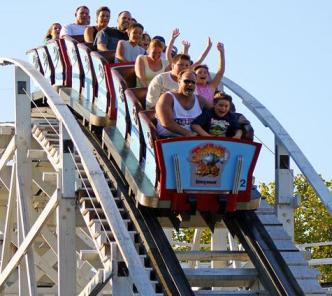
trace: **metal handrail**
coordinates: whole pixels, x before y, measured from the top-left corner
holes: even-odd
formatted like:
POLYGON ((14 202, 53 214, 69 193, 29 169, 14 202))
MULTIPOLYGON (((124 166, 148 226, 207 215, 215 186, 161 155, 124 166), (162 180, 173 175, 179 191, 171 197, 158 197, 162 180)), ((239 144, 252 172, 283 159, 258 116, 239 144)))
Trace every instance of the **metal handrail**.
POLYGON ((267 127, 273 132, 275 136, 283 145, 315 191, 326 208, 330 215, 332 215, 332 195, 331 193, 313 167, 298 146, 279 122, 266 107, 262 104, 254 97, 233 81, 223 76, 222 84, 229 89, 242 99, 243 104, 267 127))
POLYGON ((39 88, 47 99, 48 104, 54 113, 57 119, 62 122, 75 146, 78 153, 81 159, 83 167, 87 174, 90 183, 104 211, 107 220, 110 226, 118 245, 120 252, 130 271, 130 275, 137 289, 141 295, 154 295, 155 293, 130 236, 116 205, 102 171, 90 148, 91 146, 66 104, 45 78, 29 63, 22 60, 4 57, 0 57, 0 65, 13 65, 19 68, 26 73, 39 88))

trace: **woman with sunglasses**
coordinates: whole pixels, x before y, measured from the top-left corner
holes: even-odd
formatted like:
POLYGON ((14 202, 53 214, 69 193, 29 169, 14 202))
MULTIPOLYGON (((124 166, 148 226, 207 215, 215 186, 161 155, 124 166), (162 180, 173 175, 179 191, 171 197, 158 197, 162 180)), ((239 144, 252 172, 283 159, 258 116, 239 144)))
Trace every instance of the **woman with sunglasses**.
POLYGON ((202 97, 194 94, 196 82, 196 74, 191 70, 183 70, 178 76, 178 89, 175 91, 170 91, 163 94, 157 102, 156 106, 157 128, 157 133, 159 137, 168 138, 166 137, 188 136, 192 136, 194 135, 191 129, 191 124, 194 119, 201 114, 203 108, 208 108, 212 106, 202 97))
POLYGON ((207 65, 199 65, 194 68, 194 70, 197 76, 196 93, 202 96, 212 103, 213 101, 214 94, 218 87, 224 74, 225 70, 225 66, 224 45, 220 41, 217 45, 217 49, 219 52, 219 64, 217 72, 214 77, 211 81, 210 78, 209 69, 207 65))

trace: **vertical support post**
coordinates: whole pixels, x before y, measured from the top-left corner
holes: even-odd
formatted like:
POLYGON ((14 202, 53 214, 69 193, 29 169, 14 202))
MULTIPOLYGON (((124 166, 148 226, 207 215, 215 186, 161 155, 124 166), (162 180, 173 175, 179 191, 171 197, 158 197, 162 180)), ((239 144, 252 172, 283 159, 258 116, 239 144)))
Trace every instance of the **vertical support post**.
MULTIPOLYGON (((19 244, 23 241, 30 228, 30 215, 32 187, 32 172, 31 161, 28 157, 28 151, 31 146, 31 104, 29 96, 30 94, 30 78, 19 67, 15 67, 15 138, 17 150, 16 151, 16 167, 18 211, 18 216, 19 244)), ((37 291, 35 277, 35 271, 33 253, 32 249, 30 249, 25 256, 26 271, 22 261, 19 267, 19 295, 25 295, 29 292, 30 295, 37 295, 37 291)))
POLYGON ((277 214, 279 221, 283 223, 284 228, 289 235, 294 239, 294 210, 293 193, 294 189, 293 180, 294 182, 293 174, 293 170, 290 169, 290 157, 284 146, 283 146, 276 137, 275 142, 275 187, 276 201, 275 205, 277 214))
MULTIPOLYGON (((214 231, 211 235, 211 249, 212 251, 219 250, 227 250, 227 243, 228 231, 224 224, 222 223, 216 223, 214 230, 214 231)), ((226 267, 226 262, 224 261, 220 261, 215 260, 211 261, 211 268, 222 268, 226 267)), ((223 288, 219 287, 212 287, 212 290, 223 290, 223 288)))
MULTIPOLYGON (((194 234, 193 236, 193 240, 191 248, 191 250, 195 251, 199 251, 200 249, 200 242, 202 234, 203 229, 201 228, 195 228, 194 234)), ((195 267, 199 267, 200 260, 195 260, 193 261, 189 261, 188 264, 189 266, 194 268, 195 267)))
MULTIPOLYGON (((211 249, 212 251, 219 250, 227 250, 228 245, 227 247, 228 232, 227 228, 221 223, 216 223, 214 231, 211 235, 211 249)), ((211 263, 211 267, 214 268, 221 268, 226 266, 225 262, 223 261, 219 261, 213 260, 211 263)))
POLYGON ((75 202, 75 168, 73 159, 70 153, 74 153, 73 144, 63 123, 60 123, 60 144, 61 166, 61 179, 58 183, 61 187, 61 193, 62 193, 57 210, 57 224, 58 244, 57 248, 58 252, 58 295, 76 295, 76 256, 75 237, 76 233, 75 202))

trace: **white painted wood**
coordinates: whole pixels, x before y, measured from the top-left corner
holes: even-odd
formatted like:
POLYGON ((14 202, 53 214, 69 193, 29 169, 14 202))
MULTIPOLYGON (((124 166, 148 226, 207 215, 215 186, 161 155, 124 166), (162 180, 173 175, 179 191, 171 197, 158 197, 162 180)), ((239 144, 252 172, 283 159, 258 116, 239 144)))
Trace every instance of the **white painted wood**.
MULTIPOLYGON (((20 221, 18 223, 22 232, 20 234, 22 239, 24 240, 30 228, 29 208, 31 204, 31 192, 32 188, 31 177, 31 160, 27 159, 28 151, 31 147, 31 120, 30 116, 31 112, 31 105, 29 97, 30 93, 30 80, 28 75, 18 67, 15 67, 15 143, 17 148, 16 151, 16 177, 17 197, 20 221)), ((19 267, 20 275, 20 283, 23 279, 26 275, 28 281, 28 289, 30 296, 37 296, 37 291, 35 277, 35 271, 33 254, 32 250, 28 250, 25 257, 26 267, 26 274, 22 273, 22 266, 19 267)), ((25 294, 25 289, 19 292, 25 294)))
MULTIPOLYGON (((58 274, 57 270, 52 267, 56 262, 57 261, 52 258, 56 258, 56 257, 51 249, 50 248, 43 256, 39 256, 37 252, 34 253, 35 259, 35 265, 39 267, 53 282, 57 284, 57 278, 58 274)), ((36 281, 37 283, 40 278, 41 277, 36 277, 36 281)), ((34 249, 37 251, 35 246, 34 249)))
POLYGON ((297 145, 287 132, 272 114, 267 110, 268 109, 255 98, 238 85, 226 77, 223 77, 223 81, 224 85, 241 98, 243 102, 256 116, 266 127, 269 127, 276 137, 283 145, 297 165, 301 171, 306 177, 331 215, 332 215, 332 195, 331 193, 313 167, 297 145))
POLYGON ((34 160, 46 161, 48 159, 47 156, 46 152, 44 150, 36 149, 29 149, 28 152, 27 158, 28 158, 33 161, 34 160))
MULTIPOLYGON (((212 251, 223 250, 227 250, 227 237, 228 233, 227 229, 219 227, 215 227, 214 231, 211 236, 211 249, 212 251)), ((211 263, 211 267, 214 268, 219 268, 224 267, 227 265, 225 261, 221 261, 213 260, 211 263)))
MULTIPOLYGON (((32 181, 45 193, 48 197, 52 196, 53 193, 55 189, 55 187, 54 185, 49 183, 48 181, 44 180, 44 174, 40 173, 40 171, 36 169, 35 168, 32 172, 32 181)), ((55 175, 57 178, 57 173, 49 173, 55 175)))
POLYGON ((276 202, 275 206, 277 214, 278 220, 283 223, 284 228, 290 236, 294 239, 294 202, 293 204, 294 186, 293 184, 294 180, 293 175, 293 171, 289 169, 281 169, 280 158, 283 155, 289 156, 288 152, 276 137, 275 142, 275 153, 276 165, 275 172, 276 194, 276 202))
POLYGON ((233 260, 240 261, 247 261, 250 259, 245 251, 228 251, 224 250, 218 251, 214 250, 216 251, 176 251, 175 253, 177 257, 180 261, 194 260, 201 261, 212 261, 210 260, 223 261, 233 260))
POLYGON ((54 172, 44 172, 42 178, 42 179, 44 182, 48 182, 54 184, 52 183, 56 184, 58 176, 58 173, 54 172))
POLYGON ((75 200, 75 169, 73 160, 68 150, 71 143, 68 133, 62 123, 60 123, 60 141, 61 163, 61 189, 62 193, 57 210, 57 223, 58 245, 58 295, 76 295, 76 261, 75 232, 76 223, 75 208, 76 201, 75 200))
MULTIPOLYGON (((229 247, 230 251, 235 251, 239 250, 239 245, 237 239, 233 238, 233 237, 229 231, 227 235, 228 237, 229 247)), ((237 268, 241 266, 238 262, 235 261, 237 260, 232 260, 232 266, 233 268, 237 268)))
POLYGON ((10 250, 10 245, 12 238, 12 233, 14 218, 14 216, 16 212, 16 167, 14 166, 12 170, 11 180, 8 201, 6 217, 2 247, 1 260, 0 272, 2 272, 9 261, 11 255, 10 250))
MULTIPOLYGON (((112 296, 132 295, 133 293, 132 286, 132 282, 130 277, 118 276, 118 262, 123 260, 120 252, 116 243, 112 243, 111 246, 111 259, 112 273, 113 273, 111 281, 112 291, 112 296)), ((154 293, 150 294, 148 295, 154 295, 154 293)), ((141 294, 142 296, 145 294, 141 294)))
POLYGON ((2 58, 1 62, 7 63, 12 63, 20 67, 27 73, 48 99, 48 103, 58 120, 63 123, 80 156, 85 171, 87 172, 89 181, 104 210, 106 218, 109 223, 113 233, 119 246, 120 251, 128 267, 131 271, 130 275, 135 283, 138 290, 142 295, 152 295, 154 291, 134 246, 134 245, 122 219, 107 183, 101 170, 90 148, 89 142, 80 128, 67 106, 43 76, 29 63, 18 59, 2 58))
MULTIPOLYGON (((21 245, 30 229, 29 224, 30 226, 29 219, 28 205, 29 199, 27 202, 26 199, 27 194, 23 190, 27 189, 24 185, 23 177, 17 173, 18 168, 16 168, 16 180, 17 204, 18 212, 19 238, 18 242, 20 246, 21 245)), ((26 268, 23 268, 23 263, 21 263, 19 267, 20 277, 20 282, 24 280, 25 276, 27 277, 28 289, 30 296, 37 296, 36 278, 35 274, 34 255, 32 249, 26 249, 25 260, 26 268)), ((24 296, 26 291, 24 286, 24 291, 20 291, 20 295, 23 294, 24 296)), ((19 289, 22 289, 21 285, 19 289)))
POLYGON ((211 269, 205 268, 198 268, 194 269, 190 268, 184 268, 184 271, 190 284, 194 286, 201 287, 208 287, 210 286, 219 287, 223 286, 224 287, 250 286, 251 283, 256 280, 258 275, 256 270, 253 268, 240 268, 236 269, 232 268, 215 268, 211 269))
POLYGON ((0 183, 1 181, 0 185, 1 187, 1 182, 3 185, 7 190, 9 193, 10 181, 10 175, 9 171, 13 170, 12 169, 12 167, 7 167, 6 169, 2 168, 4 169, 0 170, 0 183))
POLYGON ((22 258, 25 254, 35 238, 39 233, 42 227, 50 216, 56 207, 58 202, 59 194, 58 192, 55 192, 33 225, 22 243, 18 248, 16 252, 12 257, 8 264, 0 275, 0 287, 3 285, 9 276, 15 269, 15 268, 19 263, 22 258))
MULTIPOLYGON (((192 251, 196 251, 200 250, 200 242, 203 229, 199 228, 196 228, 194 232, 193 240, 191 249, 192 251)), ((199 266, 199 261, 189 261, 188 264, 192 267, 199 266)))
POLYGON ((5 165, 10 159, 14 152, 16 147, 15 142, 15 137, 12 137, 12 138, 5 150, 1 156, 0 161, 0 172, 5 165))

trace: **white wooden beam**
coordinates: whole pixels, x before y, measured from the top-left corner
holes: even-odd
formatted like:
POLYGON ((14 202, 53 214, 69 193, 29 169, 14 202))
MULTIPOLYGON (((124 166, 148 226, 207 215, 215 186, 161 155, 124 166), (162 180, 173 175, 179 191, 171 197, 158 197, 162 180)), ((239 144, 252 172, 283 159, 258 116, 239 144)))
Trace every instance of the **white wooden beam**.
POLYGON ((73 144, 63 124, 60 122, 60 144, 61 166, 61 189, 62 193, 57 210, 57 223, 58 245, 58 295, 76 295, 76 250, 75 241, 76 235, 75 230, 76 226, 75 209, 76 204, 75 195, 75 167, 71 153, 74 153, 73 144))
POLYGON ((4 169, 0 170, 0 181, 4 186, 7 190, 9 193, 10 183, 10 175, 9 171, 13 170, 12 169, 12 165, 11 167, 7 167, 6 169, 2 168, 4 169))
POLYGON ((43 175, 39 170, 35 169, 32 171, 32 175, 33 181, 48 197, 52 196, 53 193, 55 189, 55 186, 53 186, 49 183, 44 180, 43 179, 43 175))
MULTIPOLYGON (((31 104, 29 94, 30 96, 30 79, 28 75, 18 67, 15 67, 15 143, 17 148, 16 151, 16 177, 17 197, 20 220, 18 223, 19 234, 19 243, 21 238, 24 239, 30 228, 29 209, 31 202, 32 179, 31 172, 32 169, 31 162, 27 157, 28 151, 31 147, 31 104)), ((37 291, 35 279, 35 271, 33 261, 33 253, 30 249, 26 255, 26 263, 27 271, 22 271, 22 265, 19 266, 19 280, 21 284, 23 279, 25 276, 28 281, 28 289, 30 296, 37 296, 37 291)), ((25 289, 20 284, 20 295, 26 293, 25 289)))
POLYGON ((1 156, 0 161, 0 170, 2 169, 11 157, 12 156, 14 152, 16 147, 15 146, 15 137, 12 137, 12 138, 5 150, 1 156))
POLYGON ((48 161, 47 154, 44 150, 40 149, 29 149, 28 152, 27 157, 33 161, 33 160, 42 161, 48 161))
POLYGON ((1 273, 4 269, 4 268, 9 261, 10 257, 10 246, 12 237, 13 225, 14 217, 16 210, 16 170, 15 165, 12 170, 10 188, 7 209, 6 218, 4 231, 4 235, 2 247, 1 262, 0 271, 1 273))
POLYGON ((31 244, 38 234, 43 226, 46 222, 50 215, 56 207, 58 203, 59 193, 56 191, 51 198, 31 228, 26 237, 22 243, 18 248, 16 252, 11 259, 0 275, 0 287, 2 287, 9 276, 15 269, 31 244))
MULTIPOLYGON (((19 219, 18 223, 19 225, 19 231, 21 235, 20 240, 19 238, 19 243, 25 239, 28 232, 30 228, 29 215, 28 209, 29 205, 28 205, 30 197, 26 195, 24 183, 23 178, 16 172, 16 186, 17 190, 16 191, 17 195, 18 207, 19 215, 18 213, 19 219)), ((37 292, 34 261, 33 249, 28 249, 25 257, 26 265, 26 275, 28 280, 29 292, 30 296, 37 296, 37 292)))
POLYGON ((133 242, 122 218, 103 174, 97 161, 94 156, 89 142, 68 108, 68 107, 52 87, 38 71, 30 63, 20 60, 8 58, 1 60, 6 63, 12 63, 21 68, 26 72, 46 96, 50 107, 59 121, 63 123, 81 158, 84 169, 88 174, 88 178, 97 197, 99 199, 106 216, 119 247, 121 253, 130 271, 130 274, 139 292, 144 295, 151 295, 155 293, 142 263, 136 250, 133 242))

